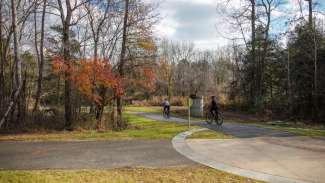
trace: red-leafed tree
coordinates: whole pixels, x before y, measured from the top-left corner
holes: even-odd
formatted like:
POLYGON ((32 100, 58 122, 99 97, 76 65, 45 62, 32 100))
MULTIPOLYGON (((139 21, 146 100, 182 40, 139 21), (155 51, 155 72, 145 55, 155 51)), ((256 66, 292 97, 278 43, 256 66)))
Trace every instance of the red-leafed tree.
POLYGON ((125 82, 127 86, 125 89, 126 90, 128 89, 133 91, 135 90, 142 93, 150 93, 155 91, 156 87, 156 75, 152 67, 143 65, 143 67, 141 64, 141 66, 133 68, 133 72, 132 76, 129 77, 124 79, 124 83, 125 82))
POLYGON ((123 89, 122 80, 118 76, 113 73, 111 63, 106 59, 99 60, 97 59, 84 59, 80 60, 74 64, 67 66, 66 63, 62 57, 55 57, 53 60, 53 69, 54 73, 60 76, 64 76, 65 73, 69 73, 69 77, 65 78, 72 82, 75 88, 77 89, 95 104, 96 110, 97 128, 100 129, 101 127, 101 121, 104 107, 107 103, 109 101, 116 97, 123 95, 123 89))

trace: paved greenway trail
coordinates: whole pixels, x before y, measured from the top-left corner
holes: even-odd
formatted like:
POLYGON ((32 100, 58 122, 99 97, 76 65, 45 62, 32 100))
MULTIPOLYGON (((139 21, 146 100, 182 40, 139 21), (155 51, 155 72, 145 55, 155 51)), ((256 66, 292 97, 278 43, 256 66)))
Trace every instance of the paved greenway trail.
POLYGON ((165 167, 176 166, 195 165, 195 163, 176 152, 173 148, 170 140, 125 140, 121 141, 86 141, 64 142, 0 142, 0 169, 17 169, 21 170, 38 169, 79 169, 106 168, 133 167, 165 167))
MULTIPOLYGON (((296 136, 290 133, 277 131, 252 125, 240 124, 231 124, 225 123, 219 130, 212 125, 207 125, 203 122, 193 122, 193 124, 212 129, 221 131, 234 136, 238 138, 225 140, 220 139, 212 140, 186 140, 186 133, 178 135, 170 143, 170 140, 126 140, 104 141, 82 141, 60 142, 25 142, 21 141, 17 142, 0 142, 0 170, 15 169, 19 170, 40 169, 80 169, 103 168, 136 167, 164 167, 193 165, 202 164, 225 171, 236 174, 270 182, 279 182, 283 183, 300 182, 325 182, 325 140, 320 138, 313 138, 296 136)), ((188 123, 185 119, 173 118, 166 120, 159 114, 141 113, 137 113, 147 118, 169 122, 188 123)))
MULTIPOLYGON (((180 135, 174 139, 174 147, 185 156, 195 161, 208 166, 237 174, 270 182, 310 182, 325 183, 325 138, 315 138, 298 136, 285 132, 276 131, 268 128, 264 128, 252 125, 238 124, 229 124, 225 123, 219 130, 223 132, 239 138, 220 140, 222 139, 209 140, 197 139, 185 140, 186 133, 180 135)), ((164 120, 160 115, 144 113, 141 113, 145 117, 158 120, 164 120)), ((211 129, 218 130, 212 125, 207 125, 203 122, 194 122, 194 124, 211 129)), ((183 119, 172 118, 164 121, 176 121, 180 123, 188 123, 183 119)))
MULTIPOLYGON (((191 123, 192 125, 196 125, 215 130, 221 131, 230 135, 240 138, 244 138, 259 137, 264 136, 281 137, 285 137, 292 136, 294 135, 289 133, 273 130, 269 128, 263 128, 256 126, 252 125, 238 124, 233 123, 231 124, 223 124, 222 128, 218 129, 215 125, 208 125, 204 122, 198 122, 196 121, 191 123)), ((161 121, 165 121, 181 123, 186 123, 187 125, 188 121, 187 120, 174 117, 172 117, 168 119, 163 118, 162 115, 150 113, 137 113, 140 115, 144 117, 152 119, 161 121)))

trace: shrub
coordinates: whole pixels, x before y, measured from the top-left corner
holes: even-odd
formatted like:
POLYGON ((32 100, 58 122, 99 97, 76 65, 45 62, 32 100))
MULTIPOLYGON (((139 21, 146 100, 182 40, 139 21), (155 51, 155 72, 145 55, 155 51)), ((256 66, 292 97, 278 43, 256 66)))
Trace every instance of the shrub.
MULTIPOLYGON (((136 100, 132 101, 132 105, 137 106, 161 106, 165 98, 169 98, 166 96, 154 96, 147 100, 136 100)), ((172 106, 186 106, 187 104, 187 97, 179 96, 173 96, 170 101, 169 101, 172 106)))

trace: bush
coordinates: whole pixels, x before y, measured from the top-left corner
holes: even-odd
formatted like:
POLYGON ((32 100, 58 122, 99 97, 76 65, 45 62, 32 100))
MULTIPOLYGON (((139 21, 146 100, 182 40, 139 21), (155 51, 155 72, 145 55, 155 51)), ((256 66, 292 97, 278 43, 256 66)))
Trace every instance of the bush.
MULTIPOLYGON (((161 106, 165 98, 169 98, 166 96, 154 96, 147 100, 136 100, 132 101, 132 105, 137 106, 161 106)), ((170 101, 169 101, 172 106, 186 106, 187 104, 187 97, 177 96, 173 96, 170 101)))

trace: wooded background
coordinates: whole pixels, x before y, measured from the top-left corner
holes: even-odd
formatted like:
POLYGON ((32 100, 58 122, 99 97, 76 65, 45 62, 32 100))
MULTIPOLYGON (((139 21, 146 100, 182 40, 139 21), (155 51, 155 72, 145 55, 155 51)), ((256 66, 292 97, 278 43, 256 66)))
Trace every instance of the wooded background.
POLYGON ((158 12, 159 4, 155 2, 150 3, 137 0, 1 0, 0 8, 0 128, 6 130, 30 128, 61 129, 74 129, 74 123, 93 120, 97 129, 108 128, 119 130, 125 129, 127 124, 123 117, 123 107, 128 101, 149 99, 155 96, 188 96, 193 93, 205 96, 217 95, 223 105, 236 109, 262 114, 267 114, 292 119, 301 119, 314 122, 324 122, 325 112, 325 62, 325 54, 324 13, 315 0, 295 1, 300 8, 294 15, 287 15, 281 19, 285 24, 280 27, 281 31, 273 31, 279 28, 273 15, 289 2, 282 0, 241 0, 241 5, 235 8, 230 6, 229 1, 217 1, 216 14, 224 19, 231 25, 228 29, 233 33, 228 39, 230 44, 215 50, 198 50, 193 43, 185 40, 180 42, 157 37, 154 33, 154 27, 161 18, 158 12))

